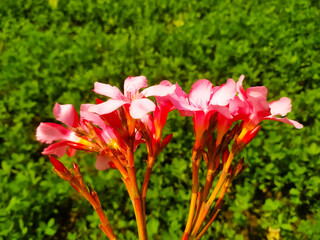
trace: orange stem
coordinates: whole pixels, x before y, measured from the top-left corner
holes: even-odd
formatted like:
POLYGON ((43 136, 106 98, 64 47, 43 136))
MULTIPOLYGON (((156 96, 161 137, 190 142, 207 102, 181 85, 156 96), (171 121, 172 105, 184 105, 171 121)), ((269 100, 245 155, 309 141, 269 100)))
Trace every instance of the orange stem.
POLYGON ((131 194, 129 193, 130 198, 133 203, 137 224, 139 237, 139 240, 146 240, 148 239, 145 218, 143 211, 142 202, 141 196, 139 191, 136 178, 136 174, 134 162, 134 154, 133 147, 129 148, 128 149, 127 154, 128 160, 128 164, 127 169, 129 177, 130 185, 130 189, 128 189, 128 192, 131 191, 131 194))
POLYGON ((217 215, 221 210, 221 208, 222 202, 228 187, 231 180, 232 179, 228 178, 225 183, 222 187, 222 188, 219 194, 218 199, 213 210, 213 213, 210 219, 206 224, 199 234, 196 238, 197 240, 201 238, 206 232, 212 223, 215 219, 217 215))
POLYGON ((107 236, 110 240, 117 240, 117 239, 112 230, 109 222, 108 219, 101 206, 100 201, 95 199, 92 195, 87 189, 85 185, 79 184, 74 178, 70 180, 69 183, 74 185, 77 186, 78 189, 80 194, 88 201, 89 201, 92 206, 97 213, 100 219, 101 223, 99 226, 99 227, 107 236))
POLYGON ((189 234, 190 234, 195 211, 196 203, 199 187, 200 184, 199 183, 198 176, 199 178, 199 167, 200 163, 201 155, 197 150, 193 149, 192 156, 193 175, 192 178, 192 189, 190 205, 188 217, 185 230, 183 236, 189 236, 189 234))

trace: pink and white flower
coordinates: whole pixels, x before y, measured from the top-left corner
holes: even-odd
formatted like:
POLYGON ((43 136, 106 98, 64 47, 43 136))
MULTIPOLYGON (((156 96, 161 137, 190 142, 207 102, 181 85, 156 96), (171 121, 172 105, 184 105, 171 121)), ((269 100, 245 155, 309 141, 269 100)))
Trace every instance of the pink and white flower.
POLYGON ((176 86, 157 85, 147 88, 146 87, 148 86, 146 77, 142 76, 136 77, 129 77, 125 80, 124 85, 124 94, 116 87, 110 85, 97 82, 95 84, 94 91, 99 94, 104 95, 111 98, 109 100, 103 103, 95 105, 89 108, 89 111, 94 112, 101 115, 110 113, 122 106, 128 107, 131 117, 135 119, 139 119, 145 116, 149 112, 155 111, 156 105, 151 100, 146 97, 153 96, 159 96, 159 97, 167 95, 173 92, 176 86), (142 88, 146 88, 142 92, 138 92, 142 88))
POLYGON ((231 79, 228 80, 227 83, 220 86, 213 87, 212 83, 205 79, 201 79, 193 84, 188 96, 177 83, 175 93, 170 95, 170 100, 183 116, 193 116, 194 128, 195 133, 196 137, 196 145, 198 146, 202 138, 203 133, 208 129, 210 121, 211 116, 216 113, 220 113, 222 115, 226 118, 231 119, 232 116, 227 106, 236 93, 236 83, 231 79))

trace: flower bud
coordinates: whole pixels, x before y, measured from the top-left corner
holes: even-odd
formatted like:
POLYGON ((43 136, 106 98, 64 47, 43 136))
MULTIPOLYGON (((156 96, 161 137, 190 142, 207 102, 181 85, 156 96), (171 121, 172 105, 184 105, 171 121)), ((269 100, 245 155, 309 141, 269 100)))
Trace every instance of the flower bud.
POLYGON ((64 174, 69 173, 69 170, 57 159, 51 155, 49 155, 49 158, 52 164, 57 171, 64 174))
POLYGON ((258 133, 261 127, 262 126, 258 125, 247 133, 242 140, 246 145, 252 141, 253 139, 258 133))
POLYGON ((230 153, 228 148, 226 148, 226 149, 222 155, 222 164, 224 165, 227 161, 230 153))
POLYGON ((161 148, 160 146, 161 150, 168 145, 171 140, 173 136, 172 132, 171 134, 167 135, 163 140, 161 143, 161 148))

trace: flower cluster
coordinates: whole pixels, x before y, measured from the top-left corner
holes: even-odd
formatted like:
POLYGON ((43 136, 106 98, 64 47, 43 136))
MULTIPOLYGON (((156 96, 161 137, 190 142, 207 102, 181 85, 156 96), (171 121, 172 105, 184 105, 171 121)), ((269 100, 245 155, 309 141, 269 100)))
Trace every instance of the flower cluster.
MULTIPOLYGON (((244 158, 232 165, 233 159, 257 134, 260 128, 259 123, 264 120, 280 121, 292 125, 298 129, 303 128, 301 124, 284 116, 291 111, 291 99, 284 97, 277 101, 267 102, 267 88, 262 86, 258 87, 243 88, 244 75, 236 83, 232 78, 220 86, 213 86, 211 82, 205 79, 199 80, 193 84, 189 94, 185 93, 177 83, 173 84, 166 80, 157 85, 148 87, 145 76, 127 77, 124 83, 124 94, 116 87, 96 81, 93 92, 110 98, 105 102, 97 98, 97 104, 81 104, 80 117, 73 106, 69 104, 63 105, 56 103, 53 111, 55 118, 66 126, 55 123, 41 123, 37 129, 36 138, 41 142, 51 144, 41 152, 49 157, 55 168, 55 172, 62 178, 66 180, 81 194, 85 194, 86 199, 90 199, 93 206, 100 205, 93 199, 98 199, 94 191, 93 197, 85 190, 79 191, 84 186, 77 164, 73 174, 67 169, 53 155, 60 157, 67 153, 71 158, 78 149, 96 153, 97 157, 95 165, 98 170, 105 170, 111 167, 119 170, 133 204, 138 226, 139 238, 147 240, 145 212, 145 201, 149 179, 155 159, 172 138, 172 134, 163 138, 162 133, 169 112, 177 108, 182 116, 191 116, 194 124, 195 141, 192 153, 193 176, 192 181, 192 191, 189 214, 183 239, 200 239, 214 219, 221 207, 221 203, 227 188, 232 178, 244 170, 244 158), (137 185, 134 156, 135 149, 142 143, 146 144, 148 154, 145 178, 140 189, 137 185), (201 159, 207 164, 207 172, 205 184, 200 191, 199 168, 201 159), (215 203, 211 216, 200 232, 201 227, 208 214, 210 207, 215 203), (212 182, 215 177, 220 177, 217 184, 212 191, 212 182), (154 101, 148 98, 153 97, 154 101)), ((101 221, 106 233, 110 239, 116 239, 105 216, 100 212, 101 221)))
POLYGON ((174 92, 176 86, 168 86, 165 81, 159 85, 154 86, 144 89, 140 94, 139 89, 147 87, 147 79, 143 76, 137 77, 129 77, 125 80, 124 87, 124 94, 116 87, 97 82, 95 83, 94 92, 111 98, 107 101, 96 100, 98 104, 82 104, 80 110, 80 118, 73 106, 69 104, 63 105, 56 103, 53 112, 56 119, 65 124, 67 127, 54 123, 41 123, 37 130, 36 136, 38 141, 51 144, 41 153, 45 155, 55 155, 60 157, 67 153, 70 157, 74 154, 76 150, 83 150, 97 153, 96 169, 100 170, 104 170, 110 167, 115 167, 115 162, 119 161, 124 166, 126 166, 126 156, 127 150, 131 148, 135 149, 141 143, 145 142, 155 153, 163 148, 171 139, 165 139, 161 146, 161 134, 169 111, 173 110, 173 105, 163 97, 174 92), (157 98, 157 105, 146 97, 153 96, 157 98))

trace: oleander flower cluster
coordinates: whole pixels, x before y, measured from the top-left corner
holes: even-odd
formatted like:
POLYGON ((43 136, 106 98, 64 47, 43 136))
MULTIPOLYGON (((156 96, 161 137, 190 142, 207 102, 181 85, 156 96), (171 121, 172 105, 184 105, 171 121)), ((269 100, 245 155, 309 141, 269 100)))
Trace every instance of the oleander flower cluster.
POLYGON ((112 168, 116 169, 120 172, 132 203, 137 222, 139 239, 147 239, 145 204, 149 179, 151 175, 153 164, 160 153, 171 140, 172 134, 163 137, 162 131, 165 126, 169 112, 177 109, 182 116, 192 117, 195 137, 194 145, 192 151, 192 189, 189 213, 182 239, 200 239, 214 220, 221 207, 223 197, 232 179, 245 169, 244 159, 234 160, 244 147, 256 136, 260 129, 262 120, 270 120, 279 121, 293 126, 299 129, 303 127, 300 123, 285 117, 291 110, 291 99, 283 97, 276 101, 267 101, 267 88, 262 86, 243 88, 244 75, 240 77, 236 83, 232 78, 220 86, 215 86, 208 80, 202 78, 193 84, 189 93, 184 92, 178 83, 173 84, 166 80, 157 85, 148 87, 147 80, 143 75, 137 77, 129 77, 124 81, 123 94, 117 87, 102 83, 96 82, 93 91, 102 96, 93 104, 81 104, 79 115, 73 106, 69 104, 63 105, 56 103, 53 110, 54 116, 62 124, 52 123, 41 123, 37 129, 36 136, 39 141, 50 145, 43 150, 42 154, 48 155, 58 176, 67 181, 83 196, 88 200, 97 212, 101 221, 100 228, 105 232, 109 239, 117 239, 112 229, 105 212, 99 210, 101 205, 96 193, 90 186, 89 190, 83 181, 78 165, 74 163, 73 170, 66 168, 57 158, 66 154, 71 158, 78 149, 96 154, 95 168, 102 171, 112 168), (142 144, 146 145, 148 155, 145 168, 145 176, 140 187, 137 183, 134 154, 137 147, 142 144), (205 161, 207 172, 204 186, 200 186, 199 175, 200 161, 205 161), (216 187, 212 186, 214 178, 219 178, 216 187))

